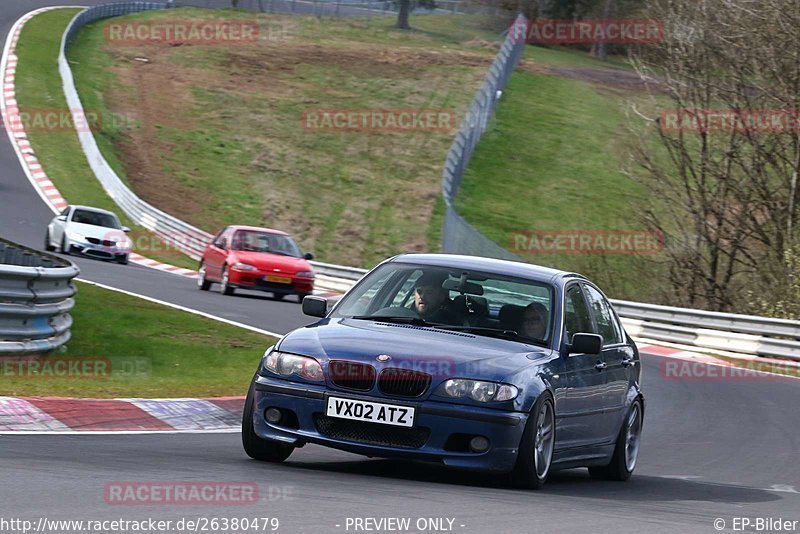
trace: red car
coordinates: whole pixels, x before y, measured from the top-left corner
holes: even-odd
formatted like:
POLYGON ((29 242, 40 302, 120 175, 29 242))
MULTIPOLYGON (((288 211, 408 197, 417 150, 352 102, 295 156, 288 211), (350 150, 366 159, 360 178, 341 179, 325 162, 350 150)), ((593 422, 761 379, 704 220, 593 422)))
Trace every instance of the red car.
POLYGON ((231 295, 238 288, 271 292, 277 300, 291 294, 297 295, 300 301, 313 292, 315 275, 308 261, 314 257, 309 253, 303 254, 299 247, 287 233, 276 230, 246 226, 229 226, 220 232, 206 248, 203 254, 199 268, 198 287, 202 290, 208 290, 213 282, 220 283, 222 294, 231 295))

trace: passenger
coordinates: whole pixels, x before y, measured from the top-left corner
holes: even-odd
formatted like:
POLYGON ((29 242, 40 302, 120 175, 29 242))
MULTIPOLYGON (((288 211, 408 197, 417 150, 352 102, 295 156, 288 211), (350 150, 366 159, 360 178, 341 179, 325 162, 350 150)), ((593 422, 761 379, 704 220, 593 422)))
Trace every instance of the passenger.
POLYGON ((446 273, 436 272, 428 272, 423 274, 415 281, 414 304, 413 308, 425 321, 454 325, 461 324, 457 314, 451 310, 452 302, 449 297, 448 291, 441 286, 448 277, 446 273))
POLYGON ((524 308, 522 315, 519 334, 522 336, 540 340, 545 340, 547 333, 548 319, 548 315, 546 307, 542 303, 534 302, 524 308))

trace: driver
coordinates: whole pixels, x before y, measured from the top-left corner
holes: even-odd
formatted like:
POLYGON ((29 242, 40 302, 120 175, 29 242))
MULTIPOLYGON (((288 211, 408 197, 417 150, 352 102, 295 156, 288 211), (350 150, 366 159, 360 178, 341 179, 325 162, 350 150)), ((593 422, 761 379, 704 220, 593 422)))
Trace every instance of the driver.
POLYGON ((449 297, 449 292, 441 286, 448 277, 447 273, 440 272, 425 272, 415 281, 414 304, 412 309, 418 313, 422 319, 427 321, 454 325, 459 323, 458 317, 451 309, 452 302, 449 297))

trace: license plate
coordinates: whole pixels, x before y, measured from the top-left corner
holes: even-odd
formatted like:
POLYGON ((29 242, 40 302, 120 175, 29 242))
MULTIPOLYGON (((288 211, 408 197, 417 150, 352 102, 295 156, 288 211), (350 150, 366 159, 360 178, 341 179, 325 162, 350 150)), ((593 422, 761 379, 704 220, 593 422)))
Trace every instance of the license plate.
POLYGON ((268 275, 264 277, 266 282, 270 282, 284 284, 291 284, 293 280, 289 277, 277 276, 272 275, 268 275))
POLYGON ((333 417, 399 426, 412 427, 414 423, 414 407, 392 405, 358 400, 329 397, 327 405, 327 415, 333 417))

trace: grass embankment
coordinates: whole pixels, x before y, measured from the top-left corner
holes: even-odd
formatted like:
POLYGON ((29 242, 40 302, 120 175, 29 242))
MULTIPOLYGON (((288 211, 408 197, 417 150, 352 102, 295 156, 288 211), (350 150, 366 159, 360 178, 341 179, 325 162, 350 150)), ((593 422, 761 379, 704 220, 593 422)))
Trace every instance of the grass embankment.
MULTIPOLYGON (((165 244, 128 219, 105 192, 93 173, 84 155, 75 131, 68 124, 52 128, 37 126, 45 116, 58 117, 68 117, 69 112, 63 90, 57 62, 61 37, 68 23, 79 10, 71 9, 59 9, 38 15, 25 24, 17 46, 18 64, 16 74, 16 92, 21 115, 31 117, 32 127, 27 127, 27 134, 33 148, 45 171, 63 196, 71 203, 95 206, 113 211, 119 215, 123 225, 129 226, 133 231, 134 251, 151 258, 186 268, 196 268, 198 263, 165 244)), ((104 120, 100 120, 106 130, 116 127, 119 123, 112 120, 104 120)), ((83 103, 88 114, 95 109, 83 103)), ((98 138, 99 143, 105 143, 105 138, 98 138)))
POLYGON ((71 51, 77 85, 88 107, 132 117, 140 128, 100 130, 101 147, 142 198, 211 232, 231 223, 257 224, 288 230, 323 261, 367 267, 397 252, 437 249, 441 215, 440 182, 442 165, 454 132, 322 131, 302 126, 301 118, 307 110, 332 109, 355 110, 429 108, 452 110, 458 123, 493 58, 498 36, 480 29, 479 20, 463 16, 414 16, 415 32, 394 30, 392 17, 327 19, 192 9, 178 9, 114 19, 118 22, 163 19, 229 18, 258 20, 262 39, 250 44, 164 46, 156 44, 114 45, 105 38, 103 21, 89 26, 80 33, 71 51))
MULTIPOLYGON (((86 371, 72 377, 37 376, 29 373, 30 364, 20 373, 20 366, 4 361, 0 378, 0 396, 65 396, 96 398, 135 397, 203 397, 243 395, 264 351, 275 339, 138 298, 78 282, 79 291, 73 313, 72 339, 58 354, 48 357, 50 362, 60 361, 89 364, 86 371)), ((53 369, 45 365, 48 359, 40 360, 40 369, 53 369)))
MULTIPOLYGON (((479 145, 466 172, 457 206, 462 215, 490 238, 505 247, 513 249, 511 237, 516 231, 596 231, 642 230, 635 205, 646 192, 623 172, 629 158, 628 145, 632 140, 627 127, 630 104, 637 100, 647 107, 646 95, 641 87, 609 84, 609 68, 614 73, 611 78, 634 75, 617 60, 608 65, 576 51, 527 47, 523 65, 513 76, 497 108, 496 116, 479 145)), ((618 298, 648 299, 656 294, 653 272, 656 255, 555 253, 529 254, 513 250, 531 262, 583 273, 594 279, 611 295, 618 298)))

